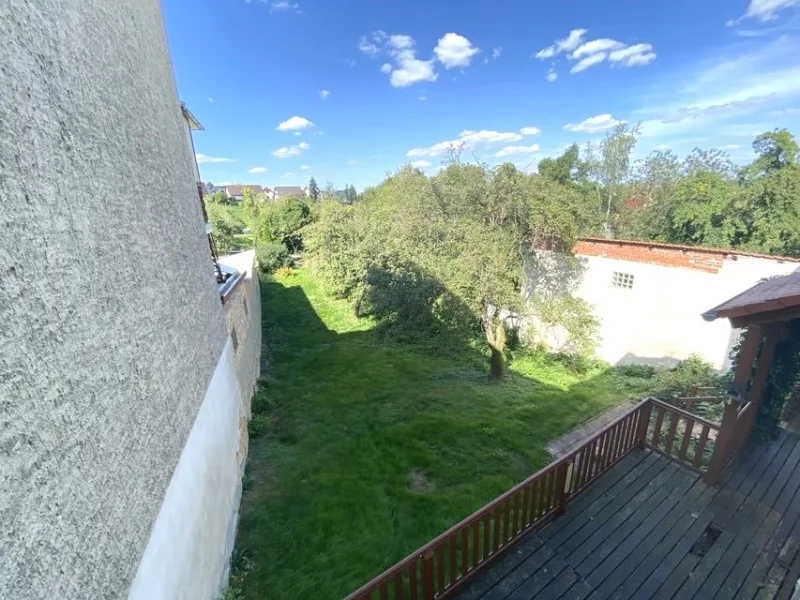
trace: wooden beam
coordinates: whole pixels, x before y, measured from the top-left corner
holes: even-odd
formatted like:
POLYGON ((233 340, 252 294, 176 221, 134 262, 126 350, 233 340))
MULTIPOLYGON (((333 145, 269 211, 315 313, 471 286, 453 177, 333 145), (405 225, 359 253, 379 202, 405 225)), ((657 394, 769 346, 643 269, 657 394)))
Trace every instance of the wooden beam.
POLYGON ((734 317, 730 317, 730 322, 733 327, 740 328, 749 326, 787 321, 796 318, 800 318, 800 306, 791 306, 791 307, 775 310, 734 317))
POLYGON ((777 343, 780 338, 783 325, 782 323, 774 323, 764 327, 765 337, 764 342, 756 367, 756 371, 751 388, 748 394, 748 401, 753 403, 759 406, 763 400, 763 395, 768 379, 777 343))
POLYGON ((749 326, 746 332, 740 348, 735 371, 733 383, 735 389, 744 399, 750 377, 751 376, 760 345, 763 333, 761 328, 757 326, 749 326))

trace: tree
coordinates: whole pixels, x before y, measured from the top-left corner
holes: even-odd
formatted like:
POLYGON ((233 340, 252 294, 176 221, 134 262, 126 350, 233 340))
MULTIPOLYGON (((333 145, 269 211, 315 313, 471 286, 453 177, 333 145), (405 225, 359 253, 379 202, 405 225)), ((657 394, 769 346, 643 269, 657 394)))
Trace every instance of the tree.
POLYGON ((672 241, 672 217, 675 206, 675 189, 682 176, 681 165, 676 155, 669 151, 654 151, 643 160, 634 164, 631 184, 621 206, 617 224, 618 233, 623 237, 668 242, 672 241))
POLYGON ((272 202, 265 205, 260 216, 262 236, 264 240, 283 243, 289 253, 301 251, 303 245, 301 229, 310 222, 310 209, 306 201, 290 196, 272 202))
POLYGON ((320 190, 316 181, 313 175, 310 178, 308 185, 308 193, 310 198, 315 202, 319 200, 320 194, 320 190))
POLYGON ((585 183, 585 179, 587 174, 587 165, 580 157, 580 150, 578 144, 572 144, 561 156, 555 159, 546 158, 539 162, 538 170, 541 175, 564 185, 585 183))
POLYGON ((208 201, 212 203, 219 204, 227 204, 228 198, 226 192, 221 190, 214 193, 208 197, 208 201))
POLYGON ((775 129, 774 131, 761 134, 754 139, 753 149, 760 156, 752 165, 758 173, 765 174, 791 166, 796 165, 798 153, 800 149, 793 135, 786 129, 775 129))
POLYGON ((354 186, 346 185, 344 191, 344 197, 343 199, 346 204, 351 204, 355 203, 358 197, 357 191, 354 186))
POLYGON ((598 187, 598 194, 602 195, 603 214, 602 225, 604 234, 608 237, 613 237, 613 220, 622 201, 623 188, 629 176, 631 152, 636 144, 639 133, 639 127, 630 125, 626 123, 618 123, 612 131, 607 133, 601 142, 597 151, 590 144, 587 148, 587 159, 589 171, 593 176, 598 187))

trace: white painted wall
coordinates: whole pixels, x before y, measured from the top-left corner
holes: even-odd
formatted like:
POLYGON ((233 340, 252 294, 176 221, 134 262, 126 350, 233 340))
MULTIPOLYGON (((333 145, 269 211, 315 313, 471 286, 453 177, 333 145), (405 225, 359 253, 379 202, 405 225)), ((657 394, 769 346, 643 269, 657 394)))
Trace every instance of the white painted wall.
MULTIPOLYGON (((729 352, 738 335, 730 326, 727 320, 718 320, 710 323, 703 320, 701 314, 750 287, 765 277, 788 274, 797 268, 799 264, 770 259, 737 256, 733 259, 726 259, 718 273, 592 256, 579 256, 580 269, 573 286, 567 285, 557 293, 573 293, 593 306, 595 315, 600 321, 601 342, 597 349, 599 357, 613 364, 638 363, 668 366, 695 353, 701 355, 719 370, 727 370, 729 352), (615 271, 634 275, 633 290, 617 289, 610 284, 615 271)), ((538 252, 537 266, 528 269, 533 288, 558 278, 561 271, 569 272, 563 257, 551 252, 538 252), (541 275, 547 269, 547 278, 541 275)), ((545 342, 557 348, 559 344, 559 332, 549 331, 544 334, 545 342)))
POLYGON ((232 344, 229 339, 216 366, 211 382, 171 480, 129 593, 129 598, 136 600, 209 600, 217 597, 227 580, 229 558, 233 547, 236 518, 240 496, 240 473, 237 452, 239 448, 241 399, 236 377, 232 344))

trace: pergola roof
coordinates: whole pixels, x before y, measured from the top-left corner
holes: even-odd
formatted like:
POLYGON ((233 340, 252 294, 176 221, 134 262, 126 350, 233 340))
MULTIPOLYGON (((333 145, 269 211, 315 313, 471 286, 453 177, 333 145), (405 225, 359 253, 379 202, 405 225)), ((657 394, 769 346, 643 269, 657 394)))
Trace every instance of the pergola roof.
POLYGON ((743 327, 748 325, 782 321, 800 317, 800 272, 795 272, 788 275, 764 280, 703 314, 703 318, 710 321, 720 318, 728 318, 734 327, 743 327))

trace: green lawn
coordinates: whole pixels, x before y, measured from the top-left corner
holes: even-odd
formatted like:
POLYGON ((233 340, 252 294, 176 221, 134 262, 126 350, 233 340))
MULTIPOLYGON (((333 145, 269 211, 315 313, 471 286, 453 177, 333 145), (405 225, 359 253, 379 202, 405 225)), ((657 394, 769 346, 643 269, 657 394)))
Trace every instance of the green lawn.
POLYGON ((599 368, 580 377, 541 355, 515 359, 506 382, 492 383, 487 380, 485 359, 474 350, 439 352, 387 344, 372 332, 370 321, 356 319, 348 303, 331 299, 302 268, 293 277, 263 281, 263 328, 269 371, 254 401, 255 423, 264 433, 251 439, 237 543, 234 586, 240 586, 246 599, 337 600, 550 461, 544 444, 591 416, 635 394, 635 382, 599 368), (412 472, 417 485, 409 487, 412 472))

